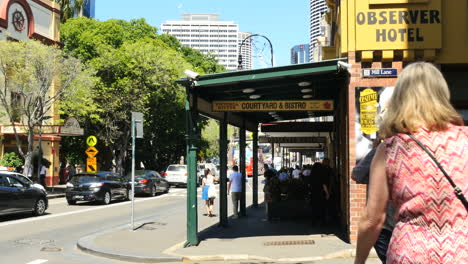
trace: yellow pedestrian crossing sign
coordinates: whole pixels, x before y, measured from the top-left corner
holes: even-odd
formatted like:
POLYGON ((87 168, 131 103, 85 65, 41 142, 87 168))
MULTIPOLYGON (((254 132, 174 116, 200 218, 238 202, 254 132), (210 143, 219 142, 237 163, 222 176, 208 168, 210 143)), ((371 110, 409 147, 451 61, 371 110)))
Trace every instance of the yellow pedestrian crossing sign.
POLYGON ((91 146, 92 147, 90 147, 84 152, 87 154, 88 158, 94 158, 99 152, 96 148, 91 146))
POLYGON ((87 158, 87 162, 86 171, 88 172, 95 173, 97 170, 97 159, 93 157, 94 158, 87 158))
POLYGON ((91 147, 94 147, 97 143, 97 138, 94 136, 89 136, 86 141, 87 145, 91 147))

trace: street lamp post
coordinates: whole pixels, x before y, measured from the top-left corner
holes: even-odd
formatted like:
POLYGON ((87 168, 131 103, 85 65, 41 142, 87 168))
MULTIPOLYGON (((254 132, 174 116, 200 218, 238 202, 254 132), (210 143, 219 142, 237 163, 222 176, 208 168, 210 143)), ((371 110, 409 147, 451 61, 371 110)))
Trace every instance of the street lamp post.
POLYGON ((242 64, 243 61, 242 56, 242 48, 246 41, 251 38, 254 37, 262 37, 268 41, 270 47, 271 53, 271 67, 273 67, 273 47, 271 42, 266 36, 259 34, 252 34, 243 39, 239 47, 238 60, 238 70, 242 70, 243 69, 242 64))

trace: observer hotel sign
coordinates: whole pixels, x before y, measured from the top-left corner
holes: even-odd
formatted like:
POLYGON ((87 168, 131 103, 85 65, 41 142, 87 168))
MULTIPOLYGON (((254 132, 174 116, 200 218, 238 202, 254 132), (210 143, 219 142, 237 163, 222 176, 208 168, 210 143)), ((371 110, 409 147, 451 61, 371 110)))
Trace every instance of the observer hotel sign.
MULTIPOLYGON (((440 0, 434 0, 426 3, 414 4, 399 4, 400 8, 389 8, 379 5, 371 5, 366 1, 358 1, 359 6, 356 11, 356 48, 359 50, 376 50, 417 49, 436 49, 442 47, 442 16, 440 0)), ((386 1, 387 4, 393 1, 386 1)))

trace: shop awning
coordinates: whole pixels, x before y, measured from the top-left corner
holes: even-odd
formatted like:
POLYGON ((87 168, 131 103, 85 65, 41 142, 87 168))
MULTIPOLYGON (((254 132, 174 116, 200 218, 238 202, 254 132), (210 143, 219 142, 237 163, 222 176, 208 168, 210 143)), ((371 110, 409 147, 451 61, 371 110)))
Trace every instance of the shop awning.
POLYGON ((268 123, 280 120, 293 120, 305 118, 332 115, 338 104, 343 103, 338 100, 339 90, 346 86, 348 78, 348 72, 340 67, 338 62, 347 59, 336 59, 326 61, 253 70, 249 70, 203 75, 199 76, 192 85, 189 78, 180 79, 177 83, 194 88, 198 97, 198 112, 216 119, 223 119, 224 112, 228 112, 228 123, 239 127, 244 119, 247 129, 255 129, 258 123, 268 123))

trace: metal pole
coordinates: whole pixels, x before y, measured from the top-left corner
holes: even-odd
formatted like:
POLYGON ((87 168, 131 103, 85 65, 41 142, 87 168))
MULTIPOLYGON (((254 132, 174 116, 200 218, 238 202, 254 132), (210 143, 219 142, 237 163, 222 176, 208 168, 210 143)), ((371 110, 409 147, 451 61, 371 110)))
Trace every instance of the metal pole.
POLYGON ((245 171, 246 165, 246 135, 245 137, 246 131, 244 127, 244 126, 240 128, 239 139, 239 144, 240 148, 239 153, 240 157, 239 158, 240 171, 242 174, 241 183, 242 189, 240 203, 240 216, 246 216, 246 169, 245 171))
POLYGON ((228 146, 227 133, 227 113, 224 113, 224 117, 220 122, 220 154, 219 153, 220 159, 220 222, 220 226, 226 227, 228 224, 228 213, 227 190, 227 150, 228 146))
POLYGON ((258 207, 258 131, 254 131, 253 134, 253 207, 258 207))
MULTIPOLYGON (((185 247, 198 245, 199 241, 198 236, 197 200, 197 148, 196 144, 198 139, 197 135, 198 131, 196 122, 197 116, 197 96, 194 91, 190 92, 190 87, 186 87, 186 107, 185 105, 186 113, 187 139, 187 165, 188 169, 187 190, 187 240, 184 245, 185 247)), ((194 85, 192 81, 192 89, 194 85)))
POLYGON ((134 201, 134 194, 135 174, 135 144, 136 140, 135 139, 136 135, 135 128, 135 120, 132 120, 131 124, 132 144, 132 176, 131 195, 131 230, 134 231, 134 206, 135 208, 134 201))
POLYGON ((245 41, 253 37, 260 36, 258 37, 262 37, 268 41, 270 47, 271 53, 271 67, 274 67, 273 52, 273 47, 271 42, 266 36, 259 34, 252 34, 243 39, 239 47, 238 62, 238 70, 242 70, 242 55, 241 50, 242 52, 242 47, 245 43, 245 41))

